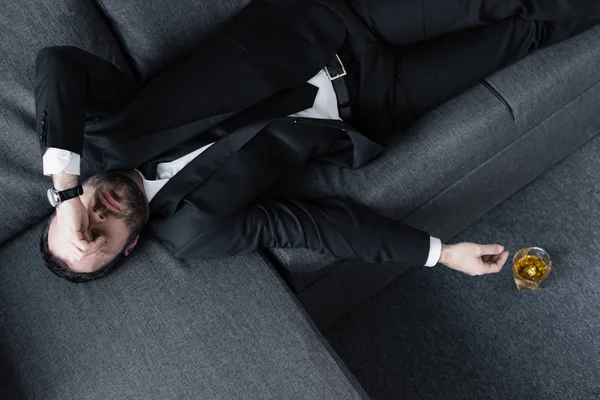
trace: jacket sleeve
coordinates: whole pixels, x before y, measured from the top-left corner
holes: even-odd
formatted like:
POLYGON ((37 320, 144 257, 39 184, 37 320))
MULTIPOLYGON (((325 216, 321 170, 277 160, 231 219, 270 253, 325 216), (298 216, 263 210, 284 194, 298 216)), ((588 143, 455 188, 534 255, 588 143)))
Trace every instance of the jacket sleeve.
POLYGON ((250 252, 262 248, 304 248, 329 253, 338 258, 352 258, 374 263, 395 262, 424 265, 427 259, 430 243, 429 235, 378 213, 349 199, 337 197, 310 199, 288 198, 286 194, 268 190, 273 183, 315 158, 336 155, 335 147, 341 139, 348 141, 343 153, 351 156, 345 167, 353 167, 358 158, 372 159, 370 148, 353 129, 342 129, 322 120, 286 118, 267 125, 197 187, 178 203, 174 212, 164 218, 151 219, 152 229, 179 258, 218 257, 250 252))
POLYGON ((36 57, 35 96, 37 129, 42 155, 48 146, 81 154, 83 150, 83 138, 87 110, 93 110, 99 115, 109 115, 117 111, 137 90, 139 81, 125 73, 109 62, 86 51, 72 46, 56 46, 42 48, 36 57))
POLYGON ((399 262, 410 265, 424 265, 428 256, 430 244, 429 234, 382 215, 366 207, 346 199, 338 198, 320 198, 322 199, 301 200, 267 199, 254 202, 242 211, 225 218, 208 217, 190 210, 189 218, 198 220, 186 224, 179 229, 194 229, 195 235, 182 235, 192 239, 175 250, 175 256, 186 259, 212 257, 219 257, 251 252, 261 248, 305 248, 322 252, 327 252, 338 258, 346 259, 350 258, 372 263, 399 262))

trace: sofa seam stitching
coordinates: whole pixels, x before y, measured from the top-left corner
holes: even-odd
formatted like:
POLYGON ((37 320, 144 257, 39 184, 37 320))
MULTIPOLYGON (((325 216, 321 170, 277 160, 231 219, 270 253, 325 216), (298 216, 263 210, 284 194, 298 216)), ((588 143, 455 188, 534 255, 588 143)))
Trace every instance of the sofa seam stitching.
MULTIPOLYGON (((512 147, 515 143, 527 137, 534 129, 554 116, 575 101, 597 86, 600 86, 600 80, 598 80, 584 90, 578 95, 549 115, 545 118, 541 120, 517 138, 505 146, 492 156, 456 180, 451 184, 430 198, 425 202, 421 204, 403 217, 402 220, 408 218, 422 208, 428 205, 439 197, 443 195, 461 182, 469 176, 475 173, 505 152, 508 148, 512 147)), ((567 156, 572 153, 571 151, 567 156)))
POLYGON ((516 120, 515 114, 516 115, 515 111, 506 98, 494 87, 486 80, 488 79, 481 80, 481 84, 486 88, 495 96, 500 100, 503 105, 507 108, 510 113, 511 117, 513 121, 517 121, 516 120))

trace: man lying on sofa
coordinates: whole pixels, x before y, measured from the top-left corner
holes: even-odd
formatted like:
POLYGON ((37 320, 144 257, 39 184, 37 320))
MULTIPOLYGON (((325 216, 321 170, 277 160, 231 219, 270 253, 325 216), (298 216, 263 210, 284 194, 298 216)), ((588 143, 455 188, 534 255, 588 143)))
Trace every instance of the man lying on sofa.
POLYGON ((202 44, 191 56, 144 83, 84 50, 69 46, 41 48, 36 61, 36 114, 45 175, 52 175, 53 185, 47 196, 56 210, 40 240, 44 263, 56 274, 77 283, 97 279, 112 271, 123 257, 131 254, 146 223, 178 258, 217 257, 253 251, 262 247, 299 247, 328 252, 339 258, 355 258, 370 262, 395 262, 431 266, 439 263, 474 276, 500 271, 509 256, 502 246, 465 243, 443 246, 438 239, 345 198, 293 199, 268 193, 273 183, 313 159, 347 168, 359 168, 382 153, 391 134, 404 128, 417 117, 477 83, 481 79, 538 48, 555 43, 593 25, 600 9, 598 0, 438 0, 382 0, 273 2, 256 0, 202 44), (85 140, 98 152, 107 172, 93 176, 79 186, 81 152, 85 140))

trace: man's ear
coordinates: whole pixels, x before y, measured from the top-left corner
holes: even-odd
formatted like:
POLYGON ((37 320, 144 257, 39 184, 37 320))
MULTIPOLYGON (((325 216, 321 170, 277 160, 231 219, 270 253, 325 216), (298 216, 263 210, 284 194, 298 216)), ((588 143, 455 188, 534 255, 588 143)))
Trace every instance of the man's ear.
POLYGON ((125 256, 129 256, 137 244, 138 243, 139 235, 134 239, 134 241, 129 244, 125 250, 125 256))

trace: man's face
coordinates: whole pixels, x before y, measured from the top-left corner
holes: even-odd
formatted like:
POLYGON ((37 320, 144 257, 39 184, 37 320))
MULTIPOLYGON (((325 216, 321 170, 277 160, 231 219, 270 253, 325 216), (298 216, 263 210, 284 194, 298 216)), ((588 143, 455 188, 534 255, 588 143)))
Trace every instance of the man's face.
POLYGON ((89 273, 97 270, 111 261, 121 252, 129 255, 137 243, 137 237, 131 235, 139 231, 147 221, 149 212, 148 203, 141 180, 135 171, 112 171, 92 176, 82 184, 85 192, 80 198, 88 214, 89 224, 88 228, 83 234, 86 241, 92 241, 101 235, 106 241, 101 252, 97 256, 75 263, 69 262, 61 255, 60 236, 60 227, 55 216, 51 222, 48 234, 48 245, 51 252, 57 257, 65 261, 70 269, 75 272, 89 273))

